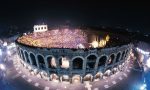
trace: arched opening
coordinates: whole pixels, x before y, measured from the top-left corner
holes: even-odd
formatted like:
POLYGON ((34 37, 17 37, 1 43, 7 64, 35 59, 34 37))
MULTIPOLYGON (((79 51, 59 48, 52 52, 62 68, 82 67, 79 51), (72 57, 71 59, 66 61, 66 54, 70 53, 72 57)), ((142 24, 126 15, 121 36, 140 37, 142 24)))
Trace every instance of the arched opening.
POLYGON ((47 58, 48 68, 56 68, 56 62, 55 58, 50 56, 50 57, 47 58))
POLYGON ((39 66, 40 68, 45 69, 46 68, 45 64, 44 59, 41 55, 38 55, 37 58, 38 58, 39 66))
POLYGON ((32 64, 35 66, 37 66, 36 60, 35 56, 31 53, 30 52, 30 57, 32 61, 32 64))
POLYGON ((65 82, 70 82, 70 79, 68 75, 63 75, 62 77, 62 81, 65 82))
POLYGON ((126 58, 128 55, 128 51, 127 49, 124 57, 126 58))
POLYGON ((25 57, 23 51, 21 49, 21 53, 23 61, 25 61, 25 57))
POLYGON ((97 72, 95 76, 94 77, 95 81, 99 80, 101 77, 102 79, 103 73, 101 72, 97 72))
POLYGON ((91 55, 87 57, 86 69, 93 69, 95 66, 96 61, 97 57, 95 55, 91 55))
POLYGON ((106 70, 104 74, 105 77, 106 75, 106 77, 111 75, 111 69, 110 68, 106 70))
POLYGON ((116 62, 119 62, 121 54, 120 51, 117 55, 116 60, 116 62))
POLYGON ((121 60, 123 60, 125 55, 125 51, 123 51, 121 58, 121 60))
POLYGON ((25 52, 25 57, 27 62, 30 63, 29 56, 28 58, 28 54, 25 50, 24 54, 25 52))
POLYGON ((59 65, 61 68, 62 62, 62 58, 60 58, 59 61, 59 65))
POLYGON ((113 53, 109 58, 108 63, 108 65, 112 65, 114 60, 115 56, 113 53))
POLYGON ((99 60, 98 65, 99 68, 105 66, 105 65, 107 58, 106 56, 102 56, 99 60))
POLYGON ((68 58, 67 58, 64 56, 59 59, 59 64, 61 68, 68 69, 69 67, 69 62, 68 58))
POLYGON ((42 70, 41 72, 40 70, 40 74, 43 79, 45 79, 45 77, 48 77, 48 73, 46 71, 42 70))
POLYGON ((58 82, 59 82, 59 78, 57 74, 51 74, 50 77, 51 81, 58 82))
POLYGON ((82 69, 83 63, 83 59, 78 57, 79 58, 75 58, 73 61, 73 69, 82 69))
POLYGON ((118 67, 119 70, 122 71, 122 66, 121 63, 118 67))
POLYGON ((22 59, 21 52, 19 48, 18 49, 18 54, 21 59, 22 59))
POLYGON ((74 75, 72 78, 72 83, 80 83, 81 82, 81 78, 80 75, 74 75))
POLYGON ((83 79, 85 81, 92 81, 93 76, 91 74, 87 74, 83 79))
POLYGON ((117 66, 116 66, 112 69, 112 73, 115 74, 118 70, 117 66))

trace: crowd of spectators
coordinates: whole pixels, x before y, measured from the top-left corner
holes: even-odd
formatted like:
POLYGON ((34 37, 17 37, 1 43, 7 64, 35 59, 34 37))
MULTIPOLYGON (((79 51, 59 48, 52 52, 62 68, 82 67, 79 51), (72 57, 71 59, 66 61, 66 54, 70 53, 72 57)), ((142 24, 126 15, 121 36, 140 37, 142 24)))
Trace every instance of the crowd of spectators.
POLYGON ((82 30, 78 29, 71 30, 65 29, 58 30, 58 29, 56 30, 51 30, 44 32, 35 32, 24 35, 18 38, 18 42, 19 42, 26 45, 39 47, 54 48, 78 48, 76 47, 80 44, 85 44, 89 43, 87 41, 87 37, 82 30))

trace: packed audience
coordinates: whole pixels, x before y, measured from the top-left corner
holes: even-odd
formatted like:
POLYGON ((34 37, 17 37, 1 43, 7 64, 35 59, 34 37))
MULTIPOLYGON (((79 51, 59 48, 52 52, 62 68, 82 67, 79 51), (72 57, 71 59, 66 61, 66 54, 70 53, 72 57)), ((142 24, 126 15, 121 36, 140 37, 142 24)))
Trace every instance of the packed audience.
POLYGON ((36 32, 24 35, 18 38, 18 42, 31 46, 41 47, 54 48, 78 48, 76 47, 80 44, 84 44, 83 45, 88 43, 87 41, 87 37, 82 30, 78 29, 71 30, 65 29, 60 29, 62 30, 56 29, 58 30, 51 30, 44 32, 36 32))

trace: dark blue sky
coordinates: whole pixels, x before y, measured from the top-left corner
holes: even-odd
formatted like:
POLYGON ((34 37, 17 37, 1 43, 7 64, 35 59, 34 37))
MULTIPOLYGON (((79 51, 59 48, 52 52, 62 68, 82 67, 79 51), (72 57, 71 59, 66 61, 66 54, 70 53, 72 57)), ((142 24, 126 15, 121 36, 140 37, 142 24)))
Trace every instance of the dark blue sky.
POLYGON ((124 1, 116 2, 103 2, 98 2, 93 0, 89 1, 85 1, 69 0, 56 0, 50 1, 52 0, 46 1, 42 0, 38 1, 30 1, 32 0, 26 1, 22 1, 12 0, 14 1, 9 1, 1 2, 0 5, 0 12, 1 10, 0 17, 0 27, 4 25, 16 25, 20 26, 27 25, 39 24, 40 23, 45 22, 51 25, 60 24, 62 24, 68 22, 81 25, 79 24, 91 25, 96 26, 96 25, 117 26, 123 26, 128 27, 134 30, 139 30, 147 32, 149 32, 150 26, 149 22, 150 20, 150 13, 149 9, 150 7, 148 2, 137 2, 139 1, 133 2, 122 2, 124 1))

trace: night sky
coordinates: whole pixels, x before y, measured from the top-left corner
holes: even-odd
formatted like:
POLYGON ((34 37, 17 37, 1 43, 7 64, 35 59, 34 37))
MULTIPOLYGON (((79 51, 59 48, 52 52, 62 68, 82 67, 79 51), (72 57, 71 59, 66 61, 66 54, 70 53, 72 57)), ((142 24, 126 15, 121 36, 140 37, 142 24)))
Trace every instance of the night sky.
POLYGON ((14 25, 18 27, 23 27, 28 26, 32 28, 31 26, 35 24, 40 24, 44 22, 48 24, 49 25, 57 25, 67 23, 75 24, 79 25, 83 25, 97 26, 101 25, 108 26, 114 26, 112 27, 121 26, 126 27, 131 29, 134 31, 138 30, 146 32, 150 32, 150 9, 149 11, 150 6, 148 2, 137 2, 139 1, 133 2, 116 2, 103 2, 98 2, 93 0, 89 1, 65 0, 53 0, 46 1, 42 0, 38 1, 39 0, 35 1, 28 0, 24 1, 20 0, 21 1, 13 0, 6 0, 4 3, 4 1, 0 3, 0 25, 1 31, 5 29, 5 27, 9 26, 14 25))

